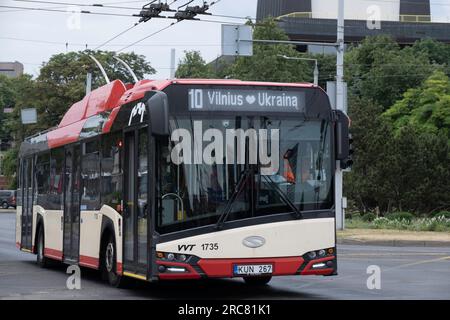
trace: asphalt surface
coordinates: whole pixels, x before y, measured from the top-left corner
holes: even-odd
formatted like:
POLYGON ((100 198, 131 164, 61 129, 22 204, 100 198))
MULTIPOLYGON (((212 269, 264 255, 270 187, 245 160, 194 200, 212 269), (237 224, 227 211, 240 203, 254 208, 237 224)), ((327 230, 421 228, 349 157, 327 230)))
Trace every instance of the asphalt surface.
POLYGON ((1 210, 0 215, 0 299, 174 299, 338 299, 450 299, 450 248, 387 247, 342 245, 338 246, 338 276, 331 277, 313 276, 273 278, 269 285, 258 289, 246 286, 241 279, 172 282, 148 284, 143 282, 137 282, 128 289, 118 289, 109 287, 106 283, 101 281, 97 271, 81 268, 81 290, 69 290, 66 286, 67 277, 66 266, 60 264, 48 269, 41 269, 35 263, 35 255, 20 252, 15 246, 15 219, 14 212, 1 210), (367 268, 372 265, 380 266, 381 273, 381 288, 369 290, 367 286, 367 268))

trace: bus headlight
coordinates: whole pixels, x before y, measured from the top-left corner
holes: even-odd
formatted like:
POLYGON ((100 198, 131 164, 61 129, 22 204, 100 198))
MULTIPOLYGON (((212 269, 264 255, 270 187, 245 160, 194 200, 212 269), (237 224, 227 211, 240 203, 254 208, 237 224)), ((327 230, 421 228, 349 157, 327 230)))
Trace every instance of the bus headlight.
POLYGON ((192 257, 191 255, 181 254, 174 253, 156 252, 156 257, 159 259, 174 262, 181 262, 186 263, 192 257))
POLYGON ((318 253, 319 257, 324 257, 326 254, 325 250, 321 249, 323 250, 319 250, 318 253))
POLYGON ((171 261, 175 260, 175 255, 173 253, 169 253, 168 255, 167 253, 167 260, 171 261))
POLYGON ((308 253, 308 257, 311 259, 317 258, 315 257, 317 256, 315 251, 312 251, 308 253))

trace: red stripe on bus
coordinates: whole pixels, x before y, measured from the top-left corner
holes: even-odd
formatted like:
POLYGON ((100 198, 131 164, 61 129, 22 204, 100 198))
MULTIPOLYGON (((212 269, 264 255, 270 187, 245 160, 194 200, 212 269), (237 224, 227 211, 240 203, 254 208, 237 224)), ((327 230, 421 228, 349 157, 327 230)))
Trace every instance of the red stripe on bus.
POLYGON ((273 264, 273 275, 294 275, 297 271, 304 261, 302 257, 289 257, 285 258, 268 258, 234 259, 201 259, 198 263, 208 277, 233 277, 233 265, 238 264, 273 264))
POLYGON ((336 258, 334 256, 328 257, 312 260, 309 262, 301 273, 301 275, 327 275, 333 273, 334 269, 333 268, 317 269, 312 269, 312 266, 317 263, 325 262, 328 261, 333 260, 336 258))
POLYGON ((98 269, 99 265, 99 259, 97 258, 86 256, 80 255, 79 260, 79 265, 91 268, 98 269))
POLYGON ((123 273, 123 264, 121 262, 117 262, 117 273, 120 275, 124 274, 123 273))
POLYGON ((62 251, 49 248, 45 248, 44 251, 44 256, 55 259, 60 260, 62 260, 63 256, 63 255, 62 251))

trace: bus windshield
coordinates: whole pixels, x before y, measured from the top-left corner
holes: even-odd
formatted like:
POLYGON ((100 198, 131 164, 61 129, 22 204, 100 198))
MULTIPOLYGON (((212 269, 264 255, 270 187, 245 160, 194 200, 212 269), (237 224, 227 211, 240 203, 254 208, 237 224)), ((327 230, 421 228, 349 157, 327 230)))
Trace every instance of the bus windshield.
POLYGON ((227 221, 237 220, 268 215, 293 212, 292 204, 300 211, 330 209, 332 205, 332 164, 330 123, 326 121, 308 121, 298 118, 258 116, 224 116, 212 119, 205 116, 182 115, 172 117, 170 123, 172 137, 160 147, 158 163, 159 201, 160 207, 156 230, 161 233, 174 232, 216 223, 223 212, 227 210, 227 221), (269 166, 256 156, 261 154, 261 149, 265 150, 267 157, 272 160, 269 166), (241 140, 233 136, 238 129, 247 134, 241 140), (260 137, 262 130, 266 130, 266 140, 260 137), (215 142, 216 149, 211 148, 212 142, 215 142), (252 139, 252 133, 256 133, 256 139, 252 139), (277 141, 273 141, 275 131, 276 135, 277 141), (184 143, 185 149, 179 148, 184 143))

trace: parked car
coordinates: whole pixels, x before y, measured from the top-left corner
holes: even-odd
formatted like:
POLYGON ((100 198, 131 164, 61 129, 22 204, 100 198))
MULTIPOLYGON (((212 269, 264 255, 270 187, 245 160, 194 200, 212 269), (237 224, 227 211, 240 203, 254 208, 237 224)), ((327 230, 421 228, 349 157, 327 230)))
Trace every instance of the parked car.
POLYGON ((14 190, 0 190, 0 203, 2 208, 5 209, 9 209, 7 208, 12 207, 16 208, 16 191, 14 190))

